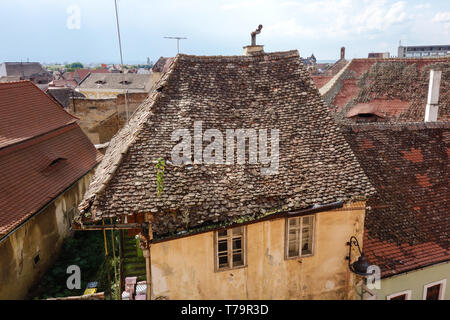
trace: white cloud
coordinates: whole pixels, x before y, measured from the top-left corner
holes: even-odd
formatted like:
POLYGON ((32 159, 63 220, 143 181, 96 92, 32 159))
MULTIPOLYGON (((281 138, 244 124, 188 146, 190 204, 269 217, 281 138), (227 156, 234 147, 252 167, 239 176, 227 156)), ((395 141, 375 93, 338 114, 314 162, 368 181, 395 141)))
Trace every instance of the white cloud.
POLYGON ((438 12, 434 17, 432 20, 434 22, 450 22, 450 12, 438 12))
POLYGON ((419 4, 414 6, 415 9, 427 9, 431 8, 431 7, 430 3, 426 3, 422 4, 419 4))
POLYGON ((300 2, 288 1, 280 4, 288 11, 284 11, 291 16, 289 19, 281 19, 267 26, 266 32, 279 35, 305 37, 321 37, 325 38, 346 37, 353 34, 366 35, 371 38, 374 38, 374 34, 382 31, 386 31, 394 25, 405 22, 414 16, 407 13, 407 6, 405 1, 398 1, 393 3, 386 0, 359 1, 353 0, 322 0, 318 1, 312 1, 300 2))

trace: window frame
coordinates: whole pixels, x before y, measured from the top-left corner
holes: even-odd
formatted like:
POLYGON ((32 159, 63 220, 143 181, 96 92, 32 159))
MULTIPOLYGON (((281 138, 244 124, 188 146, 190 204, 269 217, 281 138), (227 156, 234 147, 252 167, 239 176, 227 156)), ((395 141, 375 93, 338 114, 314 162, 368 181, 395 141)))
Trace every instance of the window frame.
POLYGON ((215 272, 219 272, 233 270, 247 267, 247 228, 246 224, 241 226, 229 227, 229 228, 217 230, 214 233, 214 260, 215 272), (227 252, 230 266, 226 267, 219 267, 219 258, 218 245, 219 237, 218 232, 224 230, 233 232, 231 231, 235 228, 242 228, 243 232, 242 233, 242 242, 243 242, 241 246, 243 251, 243 264, 238 266, 233 266, 233 260, 232 258, 233 254, 232 243, 233 235, 227 235, 227 252), (231 260, 229 259, 231 255, 231 260), (231 242, 231 247, 230 245, 231 242))
POLYGON ((412 290, 411 290, 400 291, 402 292, 393 293, 391 294, 386 296, 386 300, 393 300, 391 299, 402 295, 406 295, 406 299, 404 300, 411 300, 412 290))
POLYGON ((445 293, 446 287, 446 279, 442 279, 442 280, 437 281, 424 285, 423 294, 423 300, 426 300, 427 293, 427 289, 436 285, 440 284, 440 289, 439 296, 438 300, 444 300, 445 293))
POLYGON ((314 256, 315 248, 316 221, 317 218, 315 214, 306 215, 291 217, 286 217, 285 220, 285 260, 292 260, 304 258, 314 256), (300 228, 299 247, 299 255, 290 257, 289 254, 289 219, 300 219, 301 222, 299 228, 300 228), (301 247, 303 231, 302 229, 303 223, 303 218, 307 217, 313 217, 312 229, 311 250, 311 254, 302 255, 301 251, 301 247))

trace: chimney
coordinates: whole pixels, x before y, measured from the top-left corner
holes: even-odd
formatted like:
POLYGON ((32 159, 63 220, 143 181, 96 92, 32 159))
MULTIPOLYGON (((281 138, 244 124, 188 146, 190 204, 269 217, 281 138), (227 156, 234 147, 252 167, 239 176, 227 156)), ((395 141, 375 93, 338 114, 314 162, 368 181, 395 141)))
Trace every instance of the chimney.
POLYGON ((263 46, 264 45, 256 45, 256 35, 260 33, 263 26, 261 25, 259 25, 257 29, 251 33, 251 45, 243 47, 244 51, 244 55, 246 55, 259 54, 264 53, 263 46))
POLYGON ((430 70, 430 77, 427 102, 425 116, 425 122, 433 122, 437 121, 438 113, 439 93, 442 71, 430 70))
POLYGON ((340 54, 341 52, 340 60, 345 60, 345 47, 341 47, 340 54))

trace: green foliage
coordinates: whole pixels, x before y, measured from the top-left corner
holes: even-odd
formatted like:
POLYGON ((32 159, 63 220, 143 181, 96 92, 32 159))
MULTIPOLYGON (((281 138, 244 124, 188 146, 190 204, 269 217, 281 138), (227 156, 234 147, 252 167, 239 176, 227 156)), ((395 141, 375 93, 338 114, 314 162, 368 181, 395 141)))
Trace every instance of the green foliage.
POLYGON ((83 64, 79 62, 75 62, 71 64, 68 67, 72 69, 80 69, 84 68, 83 64))
POLYGON ((29 294, 29 299, 45 299, 53 297, 61 297, 82 295, 83 294, 88 282, 95 281, 100 281, 99 291, 102 291, 107 281, 105 277, 99 271, 104 264, 104 248, 103 235, 101 231, 90 231, 88 232, 76 232, 73 237, 65 239, 62 246, 60 254, 54 265, 50 268, 36 287, 29 294), (71 275, 66 273, 67 267, 71 265, 78 265, 81 270, 81 289, 69 290, 66 285, 67 278, 71 275))
POLYGON ((157 173, 157 193, 158 197, 160 196, 163 190, 164 186, 164 178, 165 162, 163 158, 159 158, 157 159, 157 163, 155 166, 157 173))

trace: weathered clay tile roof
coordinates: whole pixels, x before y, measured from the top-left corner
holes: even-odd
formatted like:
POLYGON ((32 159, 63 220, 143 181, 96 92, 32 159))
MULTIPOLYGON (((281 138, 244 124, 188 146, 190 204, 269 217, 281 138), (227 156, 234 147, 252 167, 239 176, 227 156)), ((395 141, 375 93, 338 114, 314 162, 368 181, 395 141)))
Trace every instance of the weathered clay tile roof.
POLYGON ((418 59, 411 58, 369 59, 353 59, 344 74, 332 103, 336 110, 338 119, 350 118, 359 113, 364 113, 368 106, 372 106, 372 109, 376 110, 376 114, 381 116, 386 120, 392 120, 405 122, 416 121, 423 121, 427 99, 429 80, 429 73, 431 69, 442 71, 440 94, 440 104, 438 120, 450 120, 450 57, 439 57, 441 58, 418 59))
POLYGON ((395 123, 354 125, 346 128, 345 136, 353 150, 370 181, 377 191, 377 195, 368 200, 365 224, 364 251, 371 263, 380 266, 383 277, 393 275, 448 260, 450 259, 449 241, 450 231, 450 122, 437 122, 435 123, 395 123))
POLYGON ((27 81, 0 85, 0 158, 0 238, 15 228, 50 202, 93 168, 101 159, 101 155, 95 148, 76 123, 74 118, 69 115, 55 102, 33 84, 27 81))
POLYGON ((52 99, 30 81, 21 81, 19 82, 0 83, 0 150, 9 145, 17 143, 70 124, 76 122, 77 119, 65 111, 52 99))
POLYGON ((301 62, 297 50, 251 56, 224 57, 220 56, 204 57, 184 55, 178 55, 148 98, 136 111, 126 126, 114 136, 79 208, 81 212, 78 222, 98 221, 103 218, 136 213, 153 213, 155 218, 152 230, 158 235, 204 225, 233 221, 237 219, 257 219, 260 215, 306 208, 341 201, 349 201, 364 198, 374 192, 346 142, 341 132, 334 122, 309 74, 301 62), (170 159, 172 149, 176 143, 171 141, 171 134, 176 129, 188 128, 192 135, 194 121, 203 121, 203 130, 213 128, 225 133, 225 129, 280 129, 280 165, 278 174, 269 176, 261 175, 261 164, 206 165, 178 166, 167 164, 164 175, 164 191, 157 197, 155 163, 158 158, 170 159))
POLYGON ((176 58, 172 57, 160 57, 156 63, 154 65, 152 69, 153 72, 166 72, 168 69, 170 65, 174 60, 176 58))

